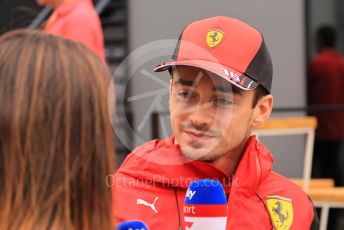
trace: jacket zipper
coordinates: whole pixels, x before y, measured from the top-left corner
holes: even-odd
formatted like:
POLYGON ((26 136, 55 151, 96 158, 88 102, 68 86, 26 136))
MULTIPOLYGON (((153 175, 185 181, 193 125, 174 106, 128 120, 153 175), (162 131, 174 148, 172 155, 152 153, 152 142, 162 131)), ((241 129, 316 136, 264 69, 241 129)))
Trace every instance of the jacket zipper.
POLYGON ((181 219, 180 211, 179 207, 179 203, 177 193, 177 189, 179 188, 175 187, 174 186, 174 191, 176 203, 177 206, 178 220, 179 225, 178 230, 182 230, 181 219))

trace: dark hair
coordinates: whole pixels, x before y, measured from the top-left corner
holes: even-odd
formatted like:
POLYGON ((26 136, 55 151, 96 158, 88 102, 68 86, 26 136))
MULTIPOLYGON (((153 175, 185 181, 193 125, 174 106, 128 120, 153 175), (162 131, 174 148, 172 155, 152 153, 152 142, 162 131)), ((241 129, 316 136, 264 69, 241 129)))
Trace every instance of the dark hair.
POLYGON ((6 33, 0 37, 0 201, 0 217, 1 229, 111 229, 111 190, 105 183, 106 177, 113 172, 114 156, 113 130, 109 119, 107 103, 107 91, 111 77, 107 67, 95 54, 82 45, 37 31, 20 30, 6 33))
POLYGON ((260 99, 265 96, 271 94, 266 91, 268 90, 266 90, 260 85, 258 85, 258 86, 255 90, 252 106, 252 108, 256 108, 255 107, 260 99))
POLYGON ((322 46, 327 47, 335 47, 337 38, 337 35, 335 30, 332 26, 326 25, 325 25, 318 28, 316 34, 318 41, 322 46))

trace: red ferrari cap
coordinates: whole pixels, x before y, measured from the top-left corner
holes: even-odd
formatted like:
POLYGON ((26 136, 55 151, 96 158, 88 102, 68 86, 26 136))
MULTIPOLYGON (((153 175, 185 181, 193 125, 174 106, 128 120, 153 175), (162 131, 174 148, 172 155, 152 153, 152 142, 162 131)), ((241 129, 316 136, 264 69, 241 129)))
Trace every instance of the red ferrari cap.
POLYGON ((191 66, 207 70, 226 79, 236 86, 244 90, 254 90, 259 84, 270 93, 272 81, 272 64, 270 56, 261 33, 247 24, 239 20, 232 18, 223 16, 219 16, 196 21, 186 26, 179 38, 172 60, 168 62, 162 63, 153 70, 157 72, 166 70, 176 66, 191 66))

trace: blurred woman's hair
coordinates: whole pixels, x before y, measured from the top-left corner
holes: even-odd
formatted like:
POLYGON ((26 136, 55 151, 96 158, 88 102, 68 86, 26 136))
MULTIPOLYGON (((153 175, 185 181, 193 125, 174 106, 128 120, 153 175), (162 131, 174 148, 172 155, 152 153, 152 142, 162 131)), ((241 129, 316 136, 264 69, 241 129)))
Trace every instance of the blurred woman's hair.
POLYGON ((112 173, 114 161, 113 131, 109 120, 107 104, 107 92, 110 81, 110 75, 106 66, 96 55, 80 44, 36 31, 18 30, 6 34, 0 37, 0 205, 0 229, 111 229, 111 190, 106 184, 106 176, 112 173))

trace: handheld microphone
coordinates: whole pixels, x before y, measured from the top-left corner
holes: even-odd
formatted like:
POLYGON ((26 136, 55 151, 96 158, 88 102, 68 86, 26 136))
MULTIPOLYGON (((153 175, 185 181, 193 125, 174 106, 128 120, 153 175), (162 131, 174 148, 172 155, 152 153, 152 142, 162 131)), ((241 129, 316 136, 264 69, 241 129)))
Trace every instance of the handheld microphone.
POLYGON ((227 205, 227 201, 225 193, 221 183, 216 180, 204 179, 194 181, 190 184, 186 193, 184 208, 184 217, 186 228, 186 230, 210 230, 215 229, 220 230, 224 230, 226 229, 228 210, 227 205))
POLYGON ((117 230, 148 230, 148 227, 141 221, 137 220, 133 220, 131 221, 126 221, 122 222, 117 225, 117 230))

